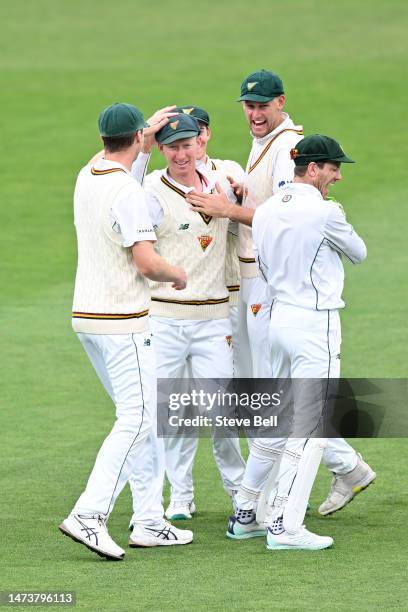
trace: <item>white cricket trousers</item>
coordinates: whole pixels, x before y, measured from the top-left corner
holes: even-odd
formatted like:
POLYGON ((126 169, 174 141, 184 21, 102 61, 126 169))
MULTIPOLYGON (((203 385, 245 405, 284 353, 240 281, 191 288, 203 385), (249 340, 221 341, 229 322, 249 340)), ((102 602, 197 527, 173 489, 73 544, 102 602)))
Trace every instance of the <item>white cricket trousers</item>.
MULTIPOLYGON (((341 333, 339 311, 315 311, 275 302, 272 307, 269 328, 269 338, 271 373, 273 378, 286 378, 303 379, 314 378, 324 379, 340 377, 340 355, 341 333)), ((238 507, 251 509, 264 485, 273 466, 280 466, 271 495, 286 499, 296 476, 298 461, 292 462, 289 455, 280 460, 287 440, 286 438, 253 439, 242 486, 236 498, 238 507)), ((299 439, 296 450, 300 455, 306 440, 299 439)), ((269 504, 275 500, 270 498, 269 504)))
MULTIPOLYGON (((231 326, 229 319, 205 320, 176 320, 159 317, 151 317, 151 325, 157 360, 157 378, 178 378, 184 372, 187 358, 193 378, 232 378, 232 348, 230 340, 231 326)), ((159 439, 154 434, 149 437, 148 444, 152 449, 152 458, 151 471, 154 475, 154 479, 150 478, 148 469, 142 472, 138 470, 131 476, 130 481, 134 503, 133 523, 140 522, 141 517, 139 500, 147 489, 149 495, 151 508, 155 511, 162 507, 162 492, 165 469, 171 486, 171 500, 192 501, 194 493, 192 470, 199 439, 183 437, 159 439)), ((235 438, 213 438, 213 453, 225 489, 230 492, 239 488, 244 472, 245 464, 240 451, 239 440, 235 438)))
POLYGON ((254 278, 241 278, 241 283, 238 310, 238 341, 239 349, 236 360, 236 377, 241 378, 270 378, 270 354, 267 340, 269 326, 271 303, 268 284, 259 276, 254 278))
POLYGON ((156 366, 150 331, 140 333, 113 335, 77 334, 99 378, 115 405, 116 411, 116 420, 112 429, 102 444, 86 486, 85 490, 79 498, 72 512, 84 516, 98 514, 107 519, 118 496, 136 465, 142 466, 146 460, 146 452, 145 443, 152 429, 152 418, 156 405, 156 366))
MULTIPOLYGON (((238 310, 238 335, 239 351, 236 358, 234 352, 234 364, 237 378, 267 378, 276 377, 271 370, 271 352, 269 330, 272 303, 268 286, 261 276, 254 278, 241 278, 240 298, 238 310)), ((322 461, 326 468, 335 473, 340 474, 348 473, 356 467, 358 457, 356 451, 342 438, 329 438, 324 451, 322 461)), ((294 439, 289 439, 287 445, 291 452, 297 452, 301 443, 294 439)))

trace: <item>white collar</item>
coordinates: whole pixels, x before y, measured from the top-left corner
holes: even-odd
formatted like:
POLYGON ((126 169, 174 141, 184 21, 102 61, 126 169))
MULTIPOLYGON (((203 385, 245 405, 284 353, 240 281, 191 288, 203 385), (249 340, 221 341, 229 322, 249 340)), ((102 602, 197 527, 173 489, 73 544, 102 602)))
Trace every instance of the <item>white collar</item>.
POLYGON ((253 137, 254 142, 262 146, 268 142, 271 138, 275 136, 282 131, 286 129, 295 127, 293 121, 287 113, 283 112, 283 116, 285 117, 283 122, 278 125, 274 130, 263 137, 259 138, 253 137))
POLYGON ((122 164, 119 162, 111 160, 108 160, 102 157, 95 161, 96 162, 92 165, 94 166, 95 170, 108 170, 114 168, 120 168, 124 170, 127 174, 130 174, 129 170, 122 164))
MULTIPOLYGON (((210 193, 214 189, 215 185, 214 178, 209 175, 209 173, 205 172, 205 166, 204 168, 200 166, 199 170, 196 171, 204 178, 203 185, 203 193, 210 193)), ((185 194, 189 193, 195 189, 194 187, 188 187, 175 181, 169 174, 167 167, 163 172, 163 176, 174 186, 185 193, 185 194)))
POLYGON ((316 197, 323 199, 323 197, 321 193, 317 188, 312 185, 306 183, 302 183, 298 182, 294 183, 292 181, 287 187, 289 190, 298 192, 306 194, 307 193, 316 197))

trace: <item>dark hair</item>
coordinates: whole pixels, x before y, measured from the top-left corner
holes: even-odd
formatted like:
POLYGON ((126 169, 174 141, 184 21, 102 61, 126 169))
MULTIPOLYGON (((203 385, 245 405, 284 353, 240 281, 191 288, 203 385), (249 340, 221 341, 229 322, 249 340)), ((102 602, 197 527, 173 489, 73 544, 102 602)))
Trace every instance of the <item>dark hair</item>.
MULTIPOLYGON (((303 177, 305 176, 307 169, 308 165, 304 165, 306 166, 295 166, 294 171, 294 176, 303 177)), ((338 167, 340 167, 340 162, 337 162, 328 160, 326 161, 319 161, 315 162, 317 166, 321 169, 323 168, 326 163, 331 163, 337 166, 338 167)))
POLYGON ((103 141, 105 150, 110 153, 114 153, 128 148, 134 143, 135 137, 135 133, 132 133, 123 135, 106 137, 108 136, 102 136, 103 141))

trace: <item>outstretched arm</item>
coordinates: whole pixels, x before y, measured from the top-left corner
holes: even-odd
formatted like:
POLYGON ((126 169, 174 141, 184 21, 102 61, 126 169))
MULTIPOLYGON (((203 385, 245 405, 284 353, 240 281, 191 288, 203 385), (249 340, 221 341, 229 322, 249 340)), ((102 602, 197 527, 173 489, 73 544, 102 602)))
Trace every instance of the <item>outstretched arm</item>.
POLYGON ((229 201, 225 193, 217 182, 215 194, 206 194, 194 192, 187 193, 186 198, 193 210, 210 216, 229 219, 246 225, 251 226, 254 213, 254 210, 249 208, 238 205, 229 201))

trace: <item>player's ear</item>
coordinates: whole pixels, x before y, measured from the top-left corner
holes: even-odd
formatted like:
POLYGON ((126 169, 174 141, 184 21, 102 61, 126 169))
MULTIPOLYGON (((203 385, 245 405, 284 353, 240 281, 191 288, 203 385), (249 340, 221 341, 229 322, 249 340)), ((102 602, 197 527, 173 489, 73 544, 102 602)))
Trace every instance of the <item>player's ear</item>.
POLYGON ((310 162, 307 167, 307 173, 310 177, 314 178, 316 175, 318 167, 316 163, 314 162, 310 162))
POLYGON ((284 94, 282 94, 276 98, 279 111, 280 110, 282 110, 285 104, 286 100, 286 98, 284 94))

